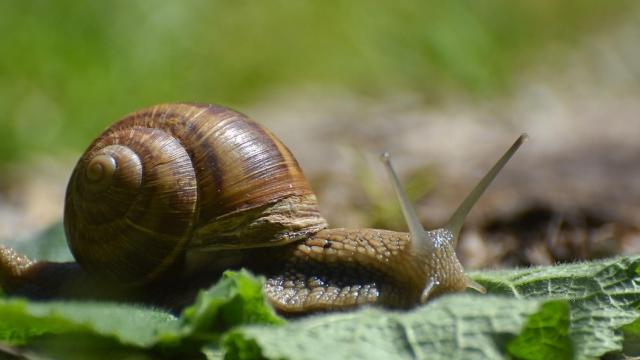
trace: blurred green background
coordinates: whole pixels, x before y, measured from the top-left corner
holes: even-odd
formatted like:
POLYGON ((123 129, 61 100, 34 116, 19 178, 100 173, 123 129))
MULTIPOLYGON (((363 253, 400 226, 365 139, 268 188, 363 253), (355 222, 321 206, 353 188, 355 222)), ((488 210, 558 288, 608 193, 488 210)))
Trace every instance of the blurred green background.
POLYGON ((365 0, 287 1, 136 1, 82 2, 67 0, 47 1, 0 1, 0 168, 42 153, 54 154, 65 150, 80 151, 99 131, 124 114, 154 103, 173 101, 189 101, 218 103, 241 109, 274 93, 312 87, 344 90, 375 99, 403 92, 418 94, 423 101, 434 102, 453 93, 470 98, 494 97, 507 93, 523 70, 579 39, 619 21, 636 2, 631 1, 553 0, 525 0, 450 1, 400 0, 370 2, 365 0))

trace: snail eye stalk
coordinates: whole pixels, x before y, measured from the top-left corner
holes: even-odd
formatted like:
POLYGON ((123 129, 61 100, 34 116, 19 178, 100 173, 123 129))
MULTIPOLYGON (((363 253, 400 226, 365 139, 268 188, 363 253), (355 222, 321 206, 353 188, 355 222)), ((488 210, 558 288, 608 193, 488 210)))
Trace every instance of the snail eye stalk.
POLYGON ((416 213, 407 196, 391 163, 389 152, 384 152, 381 156, 381 160, 383 163, 391 180, 393 188, 400 203, 402 211, 410 232, 413 243, 423 242, 426 237, 425 234, 425 230, 421 224, 416 213))
POLYGON ((527 134, 523 132, 514 143, 502 156, 478 183, 462 202, 450 218, 446 226, 454 235, 453 240, 453 246, 457 246, 457 239, 466 217, 472 208, 476 203, 480 197, 502 169, 520 147, 528 138, 527 134))

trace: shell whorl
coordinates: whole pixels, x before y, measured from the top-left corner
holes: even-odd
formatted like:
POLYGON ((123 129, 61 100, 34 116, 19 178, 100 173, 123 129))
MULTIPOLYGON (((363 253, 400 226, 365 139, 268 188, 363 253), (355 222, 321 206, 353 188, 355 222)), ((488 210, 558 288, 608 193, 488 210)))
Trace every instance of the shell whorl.
POLYGON ((142 110, 127 116, 110 127, 91 144, 74 169, 67 189, 64 224, 69 244, 77 261, 89 271, 132 284, 149 282, 182 258, 185 248, 212 249, 269 246, 290 242, 326 227, 326 222, 319 214, 315 198, 296 161, 286 147, 267 130, 240 113, 219 106, 190 104, 165 104, 142 110))

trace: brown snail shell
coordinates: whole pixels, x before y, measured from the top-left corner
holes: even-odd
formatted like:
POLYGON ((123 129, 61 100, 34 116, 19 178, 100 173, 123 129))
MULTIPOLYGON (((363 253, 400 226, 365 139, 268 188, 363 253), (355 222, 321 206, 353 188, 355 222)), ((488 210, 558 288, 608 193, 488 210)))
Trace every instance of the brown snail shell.
POLYGON ((182 261, 186 248, 230 249, 280 245, 301 239, 326 227, 326 221, 320 216, 315 197, 297 162, 288 149, 270 132, 241 113, 220 106, 191 104, 167 104, 155 106, 130 114, 107 129, 90 145, 75 167, 67 189, 64 216, 64 226, 71 251, 82 267, 88 271, 123 283, 138 284, 153 281, 175 263, 182 261))

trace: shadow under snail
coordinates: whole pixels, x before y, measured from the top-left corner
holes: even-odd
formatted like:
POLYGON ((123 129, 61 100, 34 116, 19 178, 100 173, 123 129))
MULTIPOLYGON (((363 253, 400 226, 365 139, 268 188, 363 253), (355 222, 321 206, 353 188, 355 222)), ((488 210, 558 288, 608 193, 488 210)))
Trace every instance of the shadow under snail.
MULTIPOLYGON (((272 133, 243 114, 220 106, 192 104, 162 104, 133 113, 112 125, 92 143, 78 162, 68 184, 64 214, 64 225, 68 243, 77 263, 34 262, 5 247, 0 247, 0 284, 10 292, 46 298, 73 287, 71 294, 100 298, 104 288, 119 289, 121 296, 148 300, 157 294, 178 291, 193 279, 232 268, 244 267, 266 276, 264 292, 269 302, 281 313, 289 314, 346 309, 365 304, 377 304, 392 308, 411 308, 443 293, 461 291, 468 287, 484 292, 483 287, 466 277, 454 250, 465 217, 486 188, 527 137, 523 133, 465 199, 443 228, 427 231, 423 229, 397 178, 387 153, 381 157, 399 201, 410 232, 406 233, 374 229, 330 229, 318 209, 315 196, 292 154, 272 133)), ((162 304, 164 300, 150 299, 162 304)))

